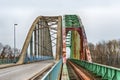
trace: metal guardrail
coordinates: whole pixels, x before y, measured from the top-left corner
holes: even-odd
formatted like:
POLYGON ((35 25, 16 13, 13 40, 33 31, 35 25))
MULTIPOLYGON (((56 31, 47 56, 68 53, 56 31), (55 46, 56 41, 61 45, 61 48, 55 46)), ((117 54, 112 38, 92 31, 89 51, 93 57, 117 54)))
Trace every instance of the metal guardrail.
POLYGON ((62 60, 61 60, 53 66, 50 70, 42 79, 43 80, 59 80, 57 79, 61 76, 60 75, 62 64, 62 60))
POLYGON ((32 62, 36 61, 45 60, 53 60, 54 58, 50 56, 42 56, 38 57, 27 57, 24 59, 24 63, 32 62))
POLYGON ((74 59, 70 59, 71 61, 86 69, 87 70, 88 70, 93 73, 97 75, 97 76, 101 76, 102 78, 102 80, 120 80, 120 69, 118 68, 108 66, 100 64, 87 62, 87 61, 78 60, 74 59))
MULTIPOLYGON (((44 60, 51 60, 55 58, 47 56, 43 56, 41 57, 37 57, 39 58, 35 57, 29 58, 27 57, 25 58, 24 63, 37 61, 44 60)), ((16 58, 8 59, 10 58, 6 58, 4 59, 0 59, 0 65, 3 64, 16 63, 19 59, 20 58, 16 58)))
POLYGON ((4 64, 15 63, 17 62, 19 58, 8 59, 6 58, 4 59, 0 59, 0 64, 4 64))

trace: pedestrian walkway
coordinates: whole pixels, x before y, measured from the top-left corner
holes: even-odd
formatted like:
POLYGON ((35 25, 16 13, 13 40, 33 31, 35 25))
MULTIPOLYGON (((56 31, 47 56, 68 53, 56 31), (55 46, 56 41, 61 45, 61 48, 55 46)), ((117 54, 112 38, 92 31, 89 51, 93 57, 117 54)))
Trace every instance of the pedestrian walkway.
POLYGON ((70 80, 69 77, 68 71, 66 63, 63 63, 63 67, 62 72, 61 80, 70 80))
POLYGON ((8 64, 2 64, 0 65, 0 69, 6 68, 9 67, 16 66, 18 64, 12 63, 8 64))

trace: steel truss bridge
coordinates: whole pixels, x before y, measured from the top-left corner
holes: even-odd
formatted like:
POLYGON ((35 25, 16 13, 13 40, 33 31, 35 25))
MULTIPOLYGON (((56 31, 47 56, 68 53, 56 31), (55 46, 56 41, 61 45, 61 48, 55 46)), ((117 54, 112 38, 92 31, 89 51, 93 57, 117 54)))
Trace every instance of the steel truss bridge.
POLYGON ((0 75, 1 73, 0 79, 5 80, 42 80, 54 80, 58 79, 65 80, 113 80, 119 80, 120 78, 118 75, 120 74, 120 70, 116 68, 111 67, 94 63, 92 61, 91 55, 88 46, 87 38, 86 36, 84 27, 79 16, 75 15, 65 15, 63 16, 38 16, 34 21, 31 26, 26 38, 20 55, 18 58, 11 59, 5 58, 7 59, 1 59, 0 66, 0 75), (66 60, 66 53, 70 53, 70 58, 66 60), (69 48, 70 51, 66 51, 66 47, 69 48))

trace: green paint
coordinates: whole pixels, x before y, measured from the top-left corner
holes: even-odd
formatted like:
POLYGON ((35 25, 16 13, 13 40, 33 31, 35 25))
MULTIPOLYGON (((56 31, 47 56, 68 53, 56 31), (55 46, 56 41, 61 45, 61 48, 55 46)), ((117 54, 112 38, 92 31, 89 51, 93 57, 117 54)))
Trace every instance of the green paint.
MULTIPOLYGON (((69 47, 70 49, 70 58, 79 59, 80 59, 80 36, 77 31, 70 31, 67 33, 66 42, 66 47, 69 47)), ((66 15, 64 16, 65 28, 76 28, 80 27, 80 24, 79 19, 77 15, 66 15)))
POLYGON ((78 19, 77 15, 65 15, 65 27, 67 28, 76 27, 80 27, 79 19, 78 19))
POLYGON ((108 66, 95 63, 92 63, 85 61, 74 59, 70 59, 70 60, 80 66, 81 66, 87 70, 90 71, 98 76, 101 76, 102 78, 102 80, 120 80, 120 69, 118 68, 108 66))
POLYGON ((66 47, 71 47, 71 31, 69 31, 66 37, 66 47))

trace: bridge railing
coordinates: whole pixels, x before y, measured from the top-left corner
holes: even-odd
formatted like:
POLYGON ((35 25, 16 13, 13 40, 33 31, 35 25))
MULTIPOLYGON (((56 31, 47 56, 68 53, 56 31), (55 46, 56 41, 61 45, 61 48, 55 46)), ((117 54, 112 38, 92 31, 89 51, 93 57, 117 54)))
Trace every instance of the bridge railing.
POLYGON ((110 80, 120 80, 120 69, 118 68, 113 67, 100 64, 96 63, 92 63, 85 61, 73 59, 71 59, 71 61, 82 67, 95 74, 98 76, 101 76, 103 78, 101 79, 110 80))
POLYGON ((18 57, 16 58, 8 59, 10 58, 0 59, 0 66, 1 64, 5 64, 16 63, 17 62, 19 58, 18 57))
POLYGON ((62 60, 59 61, 59 62, 54 65, 51 69, 42 79, 43 80, 59 80, 57 79, 61 76, 60 75, 62 64, 62 60))
POLYGON ((38 57, 26 57, 24 61, 24 63, 33 62, 43 60, 53 60, 54 58, 50 56, 40 56, 38 57))

